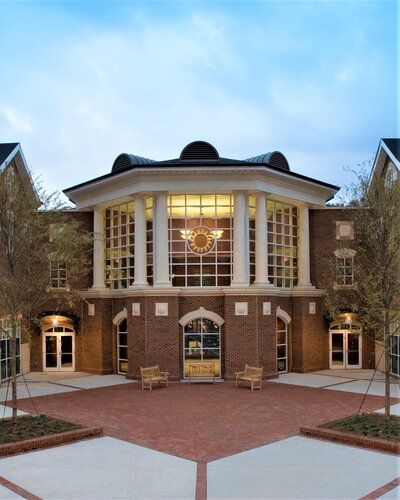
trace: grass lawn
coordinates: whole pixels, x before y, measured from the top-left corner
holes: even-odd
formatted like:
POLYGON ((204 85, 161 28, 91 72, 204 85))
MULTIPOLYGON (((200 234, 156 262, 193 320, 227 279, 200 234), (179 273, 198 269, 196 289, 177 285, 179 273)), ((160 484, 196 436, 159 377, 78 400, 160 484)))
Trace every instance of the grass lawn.
POLYGON ((61 420, 49 417, 45 415, 41 415, 37 416, 24 416, 18 417, 14 427, 11 418, 4 419, 0 421, 0 444, 5 444, 44 436, 68 431, 81 428, 82 426, 61 420))
POLYGON ((371 413, 364 413, 366 414, 355 415, 319 426, 322 428, 326 428, 365 436, 378 438, 396 442, 400 442, 400 417, 392 415, 387 422, 383 414, 371 413))

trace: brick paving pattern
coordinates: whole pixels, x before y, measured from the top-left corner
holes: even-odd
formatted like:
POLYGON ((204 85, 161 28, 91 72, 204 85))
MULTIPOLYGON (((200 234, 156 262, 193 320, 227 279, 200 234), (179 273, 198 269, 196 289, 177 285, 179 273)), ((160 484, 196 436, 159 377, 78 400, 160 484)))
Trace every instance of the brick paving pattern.
MULTIPOLYGON (((151 391, 142 391, 139 383, 79 391, 35 398, 35 404, 39 412, 55 416, 86 425, 103 427, 104 434, 156 450, 198 462, 203 463, 244 451, 298 434, 300 426, 314 426, 356 413, 364 395, 359 394, 264 382, 263 390, 252 392, 246 387, 236 389, 233 383, 197 384, 191 385, 176 383, 151 391)), ((362 411, 373 411, 383 406, 383 397, 368 395, 362 411)), ((19 401, 20 410, 34 411, 30 399, 19 401)))

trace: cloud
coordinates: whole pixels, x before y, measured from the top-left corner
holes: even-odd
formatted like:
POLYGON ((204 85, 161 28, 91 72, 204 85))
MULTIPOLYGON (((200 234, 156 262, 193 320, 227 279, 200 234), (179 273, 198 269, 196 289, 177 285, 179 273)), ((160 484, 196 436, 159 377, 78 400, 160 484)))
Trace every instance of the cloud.
MULTIPOLYGON (((320 2, 311 11, 307 3, 292 3, 284 9, 274 2, 226 3, 165 3, 164 11, 158 3, 96 3, 96 9, 89 4, 74 2, 56 8, 54 4, 43 3, 26 18, 20 17, 20 46, 34 39, 31 52, 15 49, 9 69, 0 83, 0 141, 20 141, 28 161, 51 189, 67 187, 109 172, 116 156, 123 151, 162 160, 177 157, 188 142, 203 138, 215 145, 222 156, 242 159, 272 150, 281 150, 288 158, 293 170, 334 183, 342 179, 341 165, 368 158, 382 135, 393 135, 395 112, 391 107, 396 86, 391 76, 395 69, 388 67, 388 54, 376 40, 363 34, 363 23, 358 16, 357 37, 351 38, 348 22, 340 24, 341 1, 327 8, 331 19, 335 11, 336 41, 332 43, 330 23, 323 33, 320 2), (50 36, 42 29, 51 25, 50 36), (384 96, 374 102, 372 95, 384 96), (29 36, 22 31, 30 26, 29 36)), ((0 42, 10 36, 5 30, 0 36, 0 42)))

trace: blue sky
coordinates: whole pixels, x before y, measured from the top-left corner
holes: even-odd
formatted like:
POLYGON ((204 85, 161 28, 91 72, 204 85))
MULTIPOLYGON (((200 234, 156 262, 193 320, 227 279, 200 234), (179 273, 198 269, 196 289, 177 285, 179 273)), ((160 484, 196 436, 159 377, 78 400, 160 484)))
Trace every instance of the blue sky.
POLYGON ((184 1, 164 2, 0 1, 0 61, 2 70, 0 81, 0 142, 21 142, 29 166, 50 190, 65 188, 109 172, 116 155, 127 152, 159 160, 178 157, 186 143, 199 139, 211 142, 222 156, 243 159, 277 149, 285 154, 293 171, 342 186, 354 179, 342 169, 348 164, 351 168, 375 155, 380 137, 399 137, 398 80, 398 7, 396 1, 184 1))

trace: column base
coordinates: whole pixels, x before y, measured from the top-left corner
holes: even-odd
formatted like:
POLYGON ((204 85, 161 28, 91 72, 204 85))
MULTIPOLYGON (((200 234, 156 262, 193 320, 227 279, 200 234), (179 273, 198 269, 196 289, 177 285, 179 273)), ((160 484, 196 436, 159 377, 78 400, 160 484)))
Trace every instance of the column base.
POLYGON ((264 282, 260 282, 254 281, 252 285, 250 285, 251 287, 256 288, 275 288, 275 286, 273 284, 264 282))
POLYGON ((247 288, 249 287, 249 283, 248 281, 238 282, 238 281, 236 282, 232 281, 229 288, 247 288))
POLYGON ((172 283, 170 282, 158 282, 153 284, 153 288, 172 288, 172 283))
POLYGON ((129 289, 144 288, 148 288, 149 286, 150 285, 146 282, 144 283, 134 283, 127 288, 129 289))

